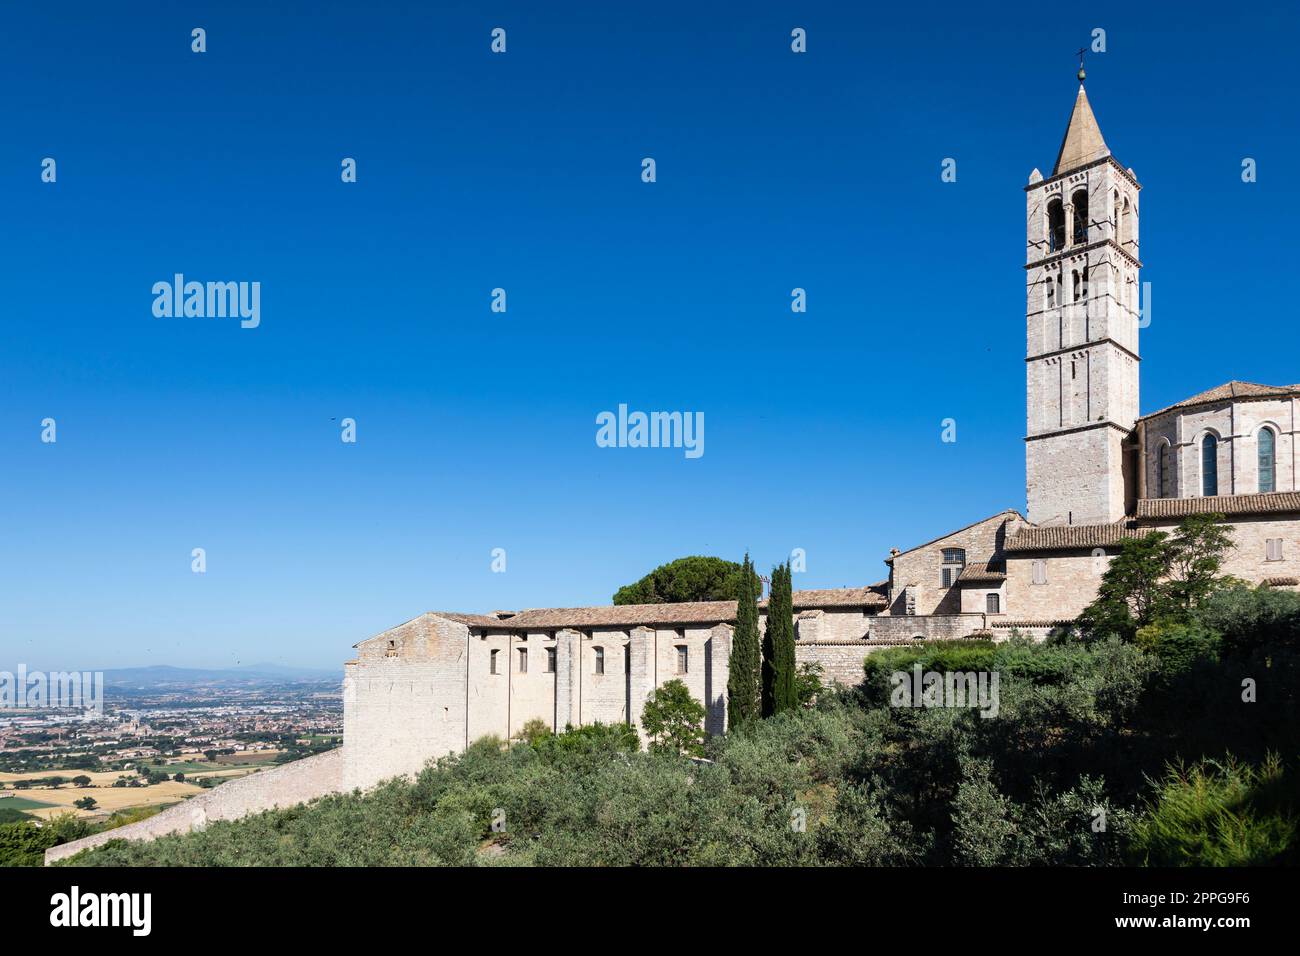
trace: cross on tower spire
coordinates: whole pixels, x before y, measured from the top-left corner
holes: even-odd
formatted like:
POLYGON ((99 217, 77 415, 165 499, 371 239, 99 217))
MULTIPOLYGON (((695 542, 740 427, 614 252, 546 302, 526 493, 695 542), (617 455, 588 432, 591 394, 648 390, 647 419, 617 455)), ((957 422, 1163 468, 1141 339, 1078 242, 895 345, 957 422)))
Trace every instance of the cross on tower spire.
POLYGON ((1081 47, 1077 52, 1079 59, 1079 68, 1077 77, 1081 84, 1082 84, 1085 79, 1086 75, 1084 68, 1084 56, 1086 51, 1086 47, 1081 47))

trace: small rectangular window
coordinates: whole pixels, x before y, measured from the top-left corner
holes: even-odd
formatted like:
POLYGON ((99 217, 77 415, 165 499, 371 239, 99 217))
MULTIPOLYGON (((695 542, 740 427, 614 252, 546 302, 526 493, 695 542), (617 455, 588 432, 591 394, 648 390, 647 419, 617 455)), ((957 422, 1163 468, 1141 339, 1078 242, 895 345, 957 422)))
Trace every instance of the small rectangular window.
POLYGON ((1046 568, 1046 560, 1042 559, 1033 560, 1032 567, 1032 583, 1038 585, 1042 585, 1047 583, 1046 568))
POLYGON ((556 671, 557 652, 556 648, 546 648, 547 652, 546 673, 555 673, 556 671))
POLYGON ((677 656, 677 674, 688 674, 688 648, 683 645, 676 646, 677 656))
POLYGON ((1282 539, 1266 539, 1266 559, 1270 561, 1280 561, 1283 559, 1282 544, 1282 539))
POLYGON ((988 593, 986 600, 986 605, 987 613, 992 614, 1000 614, 1000 595, 997 593, 988 593))
POLYGON ((595 662, 595 674, 599 675, 603 675, 605 671, 604 649, 600 647, 594 648, 595 662))
POLYGON ((519 650, 519 673, 528 673, 528 649, 522 646, 519 650))
POLYGON ((499 673, 498 666, 498 660, 499 650, 493 649, 490 653, 490 673, 495 675, 499 673))

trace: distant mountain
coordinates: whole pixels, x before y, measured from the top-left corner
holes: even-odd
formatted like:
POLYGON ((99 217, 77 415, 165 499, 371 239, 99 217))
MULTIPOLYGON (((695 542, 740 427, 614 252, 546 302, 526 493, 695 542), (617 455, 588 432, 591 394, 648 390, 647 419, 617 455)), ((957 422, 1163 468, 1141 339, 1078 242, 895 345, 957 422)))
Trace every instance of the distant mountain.
POLYGON ((336 683, 342 680, 342 671, 319 670, 272 664, 255 664, 226 668, 188 668, 163 665, 109 669, 104 671, 105 687, 112 688, 149 689, 198 685, 243 686, 331 682, 336 683))

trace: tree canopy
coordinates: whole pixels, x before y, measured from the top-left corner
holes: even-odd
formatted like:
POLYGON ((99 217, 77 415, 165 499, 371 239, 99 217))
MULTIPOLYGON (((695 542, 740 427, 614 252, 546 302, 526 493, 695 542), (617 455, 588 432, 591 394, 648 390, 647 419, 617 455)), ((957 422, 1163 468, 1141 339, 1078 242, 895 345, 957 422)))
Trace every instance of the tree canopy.
MULTIPOLYGON (((708 556, 687 556, 661 565, 634 583, 619 588, 612 598, 615 605, 671 603, 735 600, 742 576, 742 566, 735 562, 708 556)), ((761 588, 761 584, 755 577, 753 584, 755 588, 761 588)))

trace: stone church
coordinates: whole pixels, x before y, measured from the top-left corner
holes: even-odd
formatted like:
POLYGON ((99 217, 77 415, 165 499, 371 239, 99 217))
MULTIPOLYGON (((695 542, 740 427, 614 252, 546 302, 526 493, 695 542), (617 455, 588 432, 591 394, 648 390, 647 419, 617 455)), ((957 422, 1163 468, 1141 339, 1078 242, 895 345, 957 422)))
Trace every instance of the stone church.
MULTIPOLYGON (((1295 588, 1300 581, 1300 490, 1296 482, 1300 385, 1269 386, 1232 380, 1158 411, 1139 415, 1140 185, 1134 172, 1111 155, 1085 93, 1081 70, 1078 94, 1051 175, 1032 170, 1026 191, 1026 511, 1006 510, 886 558, 887 580, 855 588, 796 591, 793 599, 799 661, 819 662, 830 679, 855 682, 870 650, 924 638, 1007 637, 1013 629, 1039 637, 1073 620, 1092 599, 1110 557, 1123 539, 1174 526, 1187 515, 1210 512, 1225 514, 1234 540, 1226 572, 1271 587, 1295 588)), ((668 679, 680 678, 707 708, 707 729, 714 734, 726 727, 726 686, 735 602, 535 609, 481 614, 430 612, 358 644, 356 659, 346 664, 342 783, 346 789, 417 770, 431 758, 458 751, 482 736, 512 737, 531 719, 556 728, 599 721, 637 721, 648 694, 668 679)))

